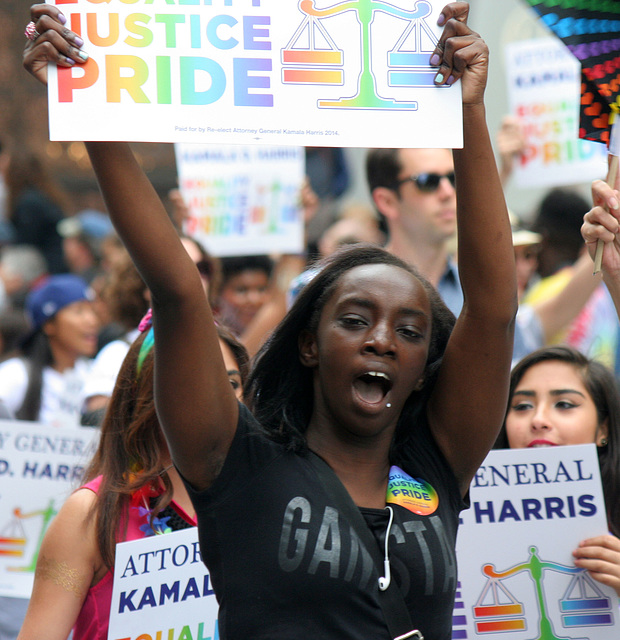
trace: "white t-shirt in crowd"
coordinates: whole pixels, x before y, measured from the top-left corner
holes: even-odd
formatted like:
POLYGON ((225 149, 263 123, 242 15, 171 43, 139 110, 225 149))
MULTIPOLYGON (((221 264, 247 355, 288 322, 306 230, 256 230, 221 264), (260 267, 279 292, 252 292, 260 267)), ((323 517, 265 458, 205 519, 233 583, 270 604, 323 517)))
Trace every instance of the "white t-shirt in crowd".
MULTIPOLYGON (((74 367, 61 373, 50 367, 45 367, 43 373, 41 407, 38 421, 53 426, 76 426, 80 424, 81 413, 84 400, 83 387, 91 365, 91 360, 79 359, 74 367)), ((0 364, 0 397, 8 409, 13 413, 17 412, 23 403, 28 384, 28 369, 23 359, 15 357, 0 364)))
POLYGON ((128 333, 125 338, 112 341, 103 347, 95 358, 84 386, 84 398, 87 399, 96 396, 102 396, 111 397, 120 368, 132 342, 139 336, 140 332, 136 329, 128 333))

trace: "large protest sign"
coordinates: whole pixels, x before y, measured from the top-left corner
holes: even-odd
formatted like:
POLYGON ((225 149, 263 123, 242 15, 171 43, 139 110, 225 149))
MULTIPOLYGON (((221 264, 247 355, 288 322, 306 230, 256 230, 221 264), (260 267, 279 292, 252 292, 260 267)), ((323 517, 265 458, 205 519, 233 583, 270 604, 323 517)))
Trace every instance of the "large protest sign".
POLYGON ((35 567, 42 539, 49 524, 71 491, 79 486, 83 470, 95 449, 99 431, 91 428, 62 429, 23 421, 0 421, 0 595, 5 596, 29 598, 31 593, 35 567))
POLYGON ((217 602, 210 584, 210 577, 201 559, 196 528, 192 528, 164 535, 158 535, 117 545, 108 640, 217 640, 219 636, 217 622, 217 602))
POLYGON ((175 148, 180 189, 189 210, 189 216, 184 225, 185 232, 200 241, 213 255, 224 256, 281 253, 301 253, 304 245, 304 223, 300 205, 300 194, 305 172, 304 150, 299 147, 272 147, 256 146, 177 144, 175 148))
POLYGON ((506 48, 506 65, 510 111, 521 121, 526 142, 525 151, 515 169, 515 181, 521 187, 535 187, 555 186, 587 182, 593 179, 605 177, 607 154, 605 146, 579 138, 580 80, 580 63, 556 38, 543 38, 508 44, 506 48))
POLYGON ((433 83, 437 70, 428 64, 441 30, 436 23, 445 0, 306 0, 300 1, 260 0, 54 0, 67 17, 69 27, 81 36, 89 58, 86 64, 49 70, 50 136, 52 140, 112 140, 316 146, 462 147, 462 125, 460 85, 437 87, 433 83))
POLYGON ((608 532, 596 449, 593 444, 566 447, 492 451, 481 466, 471 486, 471 508, 463 513, 457 541, 457 554, 459 565, 459 585, 454 619, 453 640, 483 638, 492 640, 617 640, 620 631, 618 601, 615 591, 595 581, 584 571, 574 566, 572 552, 582 540, 608 532))

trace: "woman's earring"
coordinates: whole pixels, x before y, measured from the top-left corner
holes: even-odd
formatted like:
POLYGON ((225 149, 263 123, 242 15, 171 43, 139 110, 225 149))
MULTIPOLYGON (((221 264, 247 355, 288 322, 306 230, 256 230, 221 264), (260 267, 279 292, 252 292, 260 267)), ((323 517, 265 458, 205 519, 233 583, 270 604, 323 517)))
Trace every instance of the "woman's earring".
POLYGON ((605 437, 603 437, 600 442, 600 446, 602 447, 607 446, 608 442, 608 439, 605 437))

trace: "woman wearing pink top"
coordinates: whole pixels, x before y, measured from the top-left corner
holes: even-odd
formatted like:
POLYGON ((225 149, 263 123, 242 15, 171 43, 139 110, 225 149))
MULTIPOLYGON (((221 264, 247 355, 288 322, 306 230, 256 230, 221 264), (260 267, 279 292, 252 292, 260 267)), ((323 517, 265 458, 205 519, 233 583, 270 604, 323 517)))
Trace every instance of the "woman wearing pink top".
MULTIPOLYGON (((39 553, 32 596, 18 640, 66 640, 72 628, 74 640, 107 640, 116 543, 174 531, 196 525, 194 510, 181 479, 171 462, 169 453, 156 416, 153 397, 153 329, 147 325, 146 330, 132 345, 123 364, 104 420, 98 449, 85 474, 85 484, 69 497, 47 531, 39 553)), ((244 348, 225 329, 218 327, 221 348, 231 384, 240 399, 249 359, 244 348)))

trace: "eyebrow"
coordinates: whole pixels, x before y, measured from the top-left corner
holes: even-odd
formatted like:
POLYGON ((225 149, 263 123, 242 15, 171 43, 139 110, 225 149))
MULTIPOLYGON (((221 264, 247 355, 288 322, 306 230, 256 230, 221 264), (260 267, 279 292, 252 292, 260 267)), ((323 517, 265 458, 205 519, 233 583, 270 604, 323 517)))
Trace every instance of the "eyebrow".
POLYGON ((236 370, 227 370, 227 375, 230 376, 236 375, 241 376, 240 371, 236 370))
MULTIPOLYGON (((345 298, 342 302, 342 304, 354 304, 365 308, 372 309, 376 308, 376 303, 370 300, 365 298, 360 298, 355 297, 351 298, 345 298)), ((398 312, 402 315, 411 315, 420 316, 427 318, 427 314, 423 311, 419 309, 415 309, 408 307, 401 307, 398 312)))
MULTIPOLYGON (((581 391, 574 389, 566 388, 568 389, 556 389, 551 391, 549 395, 555 396, 559 396, 569 394, 577 394, 585 399, 587 397, 581 391)), ((516 390, 513 394, 513 396, 520 395, 528 397, 534 397, 537 395, 535 391, 525 390, 516 390)))

